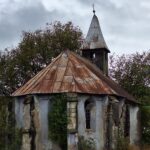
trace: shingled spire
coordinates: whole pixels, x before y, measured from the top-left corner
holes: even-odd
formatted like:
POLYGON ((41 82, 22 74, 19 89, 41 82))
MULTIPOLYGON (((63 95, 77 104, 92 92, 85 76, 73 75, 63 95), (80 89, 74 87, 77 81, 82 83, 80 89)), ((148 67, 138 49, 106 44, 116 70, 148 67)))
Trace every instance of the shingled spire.
POLYGON ((103 73, 107 75, 108 73, 108 53, 110 52, 107 46, 102 33, 100 26, 99 21, 96 15, 95 14, 95 10, 93 7, 93 16, 88 32, 84 42, 83 41, 82 52, 82 56, 85 57, 89 59, 99 67, 103 72, 103 73))
POLYGON ((99 21, 96 15, 94 14, 92 19, 90 27, 88 31, 88 33, 86 37, 85 42, 87 42, 87 43, 90 47, 90 49, 99 48, 106 48, 108 51, 108 48, 104 39, 99 23, 99 21))

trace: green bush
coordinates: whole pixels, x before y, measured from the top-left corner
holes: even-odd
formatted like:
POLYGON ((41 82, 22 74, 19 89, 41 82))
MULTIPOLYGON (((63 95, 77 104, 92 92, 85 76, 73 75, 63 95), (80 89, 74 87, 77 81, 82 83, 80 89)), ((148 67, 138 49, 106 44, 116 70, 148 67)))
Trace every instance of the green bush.
POLYGON ((119 135, 117 139, 117 142, 115 150, 128 150, 129 146, 129 139, 126 137, 121 136, 119 135))
POLYGON ((67 98, 65 94, 58 94, 54 95, 51 99, 51 104, 52 104, 50 109, 49 116, 49 137, 52 141, 60 146, 62 150, 67 150, 67 98))
POLYGON ((141 109, 141 116, 142 130, 142 144, 145 144, 150 145, 150 106, 142 106, 141 109))
POLYGON ((1 96, 0 99, 0 149, 3 150, 20 150, 22 137, 21 132, 20 130, 15 128, 15 121, 14 106, 14 102, 12 98, 11 97, 1 96))
POLYGON ((125 137, 123 131, 122 133, 122 129, 121 131, 119 127, 118 134, 116 134, 116 139, 115 150, 128 150, 129 148, 129 144, 130 142, 129 137, 125 137))
POLYGON ((15 132, 13 134, 13 138, 9 146, 7 147, 9 147, 8 150, 21 150, 22 140, 22 133, 20 129, 15 129, 15 132))
POLYGON ((95 142, 92 138, 86 139, 82 136, 80 136, 79 139, 78 146, 78 150, 95 150, 95 142))

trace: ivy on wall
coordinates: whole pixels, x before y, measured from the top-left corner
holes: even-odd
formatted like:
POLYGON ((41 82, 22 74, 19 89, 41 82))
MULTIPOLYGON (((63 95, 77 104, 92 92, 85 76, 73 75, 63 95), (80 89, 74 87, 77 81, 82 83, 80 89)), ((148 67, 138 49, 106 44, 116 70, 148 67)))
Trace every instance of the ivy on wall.
POLYGON ((21 144, 21 131, 15 128, 15 123, 14 106, 14 101, 9 97, 2 96, 1 98, 0 96, 0 149, 3 150, 20 150, 21 144))
POLYGON ((66 94, 56 94, 52 96, 50 102, 51 100, 51 107, 49 113, 49 136, 50 140, 59 145, 62 150, 67 150, 67 98, 66 94))
POLYGON ((141 114, 145 114, 143 115, 145 116, 141 117, 142 131, 142 140, 143 144, 142 142, 143 146, 145 144, 150 145, 150 105, 148 106, 142 106, 141 109, 141 114))

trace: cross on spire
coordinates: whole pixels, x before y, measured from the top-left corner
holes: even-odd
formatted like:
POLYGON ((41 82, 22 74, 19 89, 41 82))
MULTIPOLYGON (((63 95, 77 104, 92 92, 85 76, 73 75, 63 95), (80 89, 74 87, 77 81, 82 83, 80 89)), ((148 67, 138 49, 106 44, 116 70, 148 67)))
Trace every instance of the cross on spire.
POLYGON ((93 12, 95 16, 95 11, 96 13, 94 5, 94 3, 93 6, 93 12))

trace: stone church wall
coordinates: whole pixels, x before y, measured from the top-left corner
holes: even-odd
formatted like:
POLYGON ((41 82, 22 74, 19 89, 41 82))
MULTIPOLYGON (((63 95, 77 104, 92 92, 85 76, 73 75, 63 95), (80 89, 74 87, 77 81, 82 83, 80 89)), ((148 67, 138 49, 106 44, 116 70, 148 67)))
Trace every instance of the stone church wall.
MULTIPOLYGON (((130 146, 134 147, 139 144, 140 137, 139 133, 139 125, 138 121, 139 109, 138 105, 134 105, 127 103, 125 99, 122 98, 118 99, 115 97, 101 96, 82 94, 77 94, 77 100, 73 101, 67 102, 68 104, 67 109, 69 110, 68 119, 72 122, 68 123, 68 150, 78 150, 78 143, 80 138, 83 137, 87 140, 89 139, 93 139, 95 146, 96 150, 111 149, 115 149, 117 144, 118 135, 125 136, 130 136, 130 146), (89 102, 88 107, 91 107, 90 128, 87 128, 86 111, 85 105, 87 101, 89 102)), ((50 96, 41 96, 35 95, 31 97, 20 97, 15 99, 15 107, 16 123, 16 127, 22 129, 23 136, 22 137, 22 150, 30 150, 36 148, 36 150, 60 150, 60 148, 48 139, 48 113, 50 109, 50 96)))
MULTIPOLYGON (((48 114, 50 106, 49 99, 49 97, 47 96, 38 96, 34 95, 27 98, 23 97, 17 98, 15 100, 15 106, 16 124, 16 128, 20 128, 22 131, 22 150, 29 150, 37 148, 35 149, 37 150, 51 150, 52 146, 54 147, 58 147, 54 144, 52 145, 51 141, 48 138, 48 114)), ((55 149, 57 150, 58 149, 59 150, 59 148, 55 149)))

